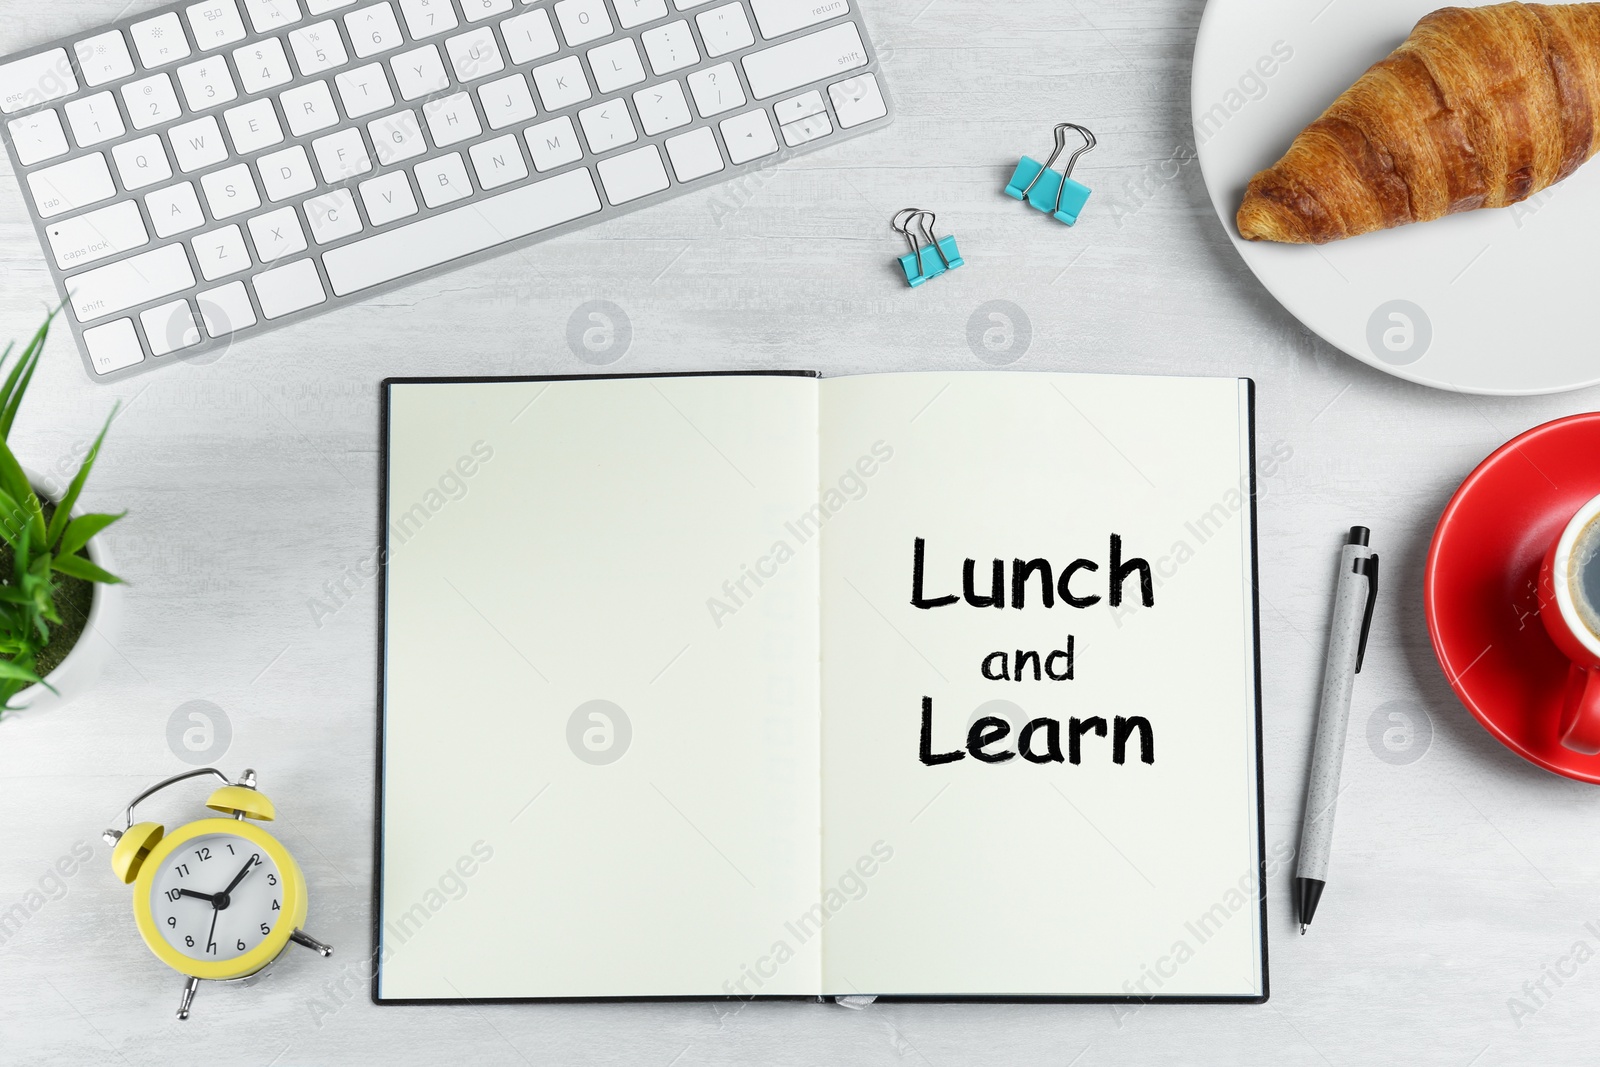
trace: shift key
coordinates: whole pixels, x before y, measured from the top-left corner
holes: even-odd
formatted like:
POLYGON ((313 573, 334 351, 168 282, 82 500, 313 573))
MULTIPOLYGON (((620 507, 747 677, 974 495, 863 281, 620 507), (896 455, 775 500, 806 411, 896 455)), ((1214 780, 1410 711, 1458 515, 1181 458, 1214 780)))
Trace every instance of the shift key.
POLYGON ((764 99, 851 70, 867 66, 868 54, 854 22, 846 22, 744 57, 743 62, 752 95, 757 99, 764 99))
POLYGON ((87 322, 194 286, 194 278, 183 244, 173 244, 70 277, 66 281, 74 314, 79 322, 87 322))

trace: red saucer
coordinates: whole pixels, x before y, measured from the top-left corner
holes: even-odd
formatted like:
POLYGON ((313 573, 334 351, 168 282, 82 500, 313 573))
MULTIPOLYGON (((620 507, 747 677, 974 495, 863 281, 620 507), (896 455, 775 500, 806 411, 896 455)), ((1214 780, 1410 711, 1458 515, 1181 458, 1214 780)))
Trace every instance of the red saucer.
POLYGON ((1555 773, 1600 785, 1600 755, 1588 756, 1569 751, 1557 741, 1556 728, 1570 666, 1551 641, 1539 616, 1537 582, 1542 556, 1580 506, 1600 493, 1600 412, 1559 419, 1531 430, 1492 453, 1462 484, 1441 516, 1429 551, 1424 592, 1427 622, 1438 661, 1460 700, 1492 735, 1524 758, 1555 773))

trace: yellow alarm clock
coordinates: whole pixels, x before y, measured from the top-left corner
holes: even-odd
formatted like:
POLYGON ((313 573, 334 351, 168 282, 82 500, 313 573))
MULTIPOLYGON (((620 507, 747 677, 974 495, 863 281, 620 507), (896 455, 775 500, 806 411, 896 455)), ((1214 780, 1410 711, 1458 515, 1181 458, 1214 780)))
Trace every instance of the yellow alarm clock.
POLYGON ((333 949, 301 931, 308 909, 306 881, 294 858, 278 840, 247 820, 270 821, 276 816, 272 802, 256 789, 255 771, 247 769, 236 783, 214 768, 201 768, 165 779, 136 796, 123 813, 124 829, 104 831, 116 876, 134 886, 133 909, 140 935, 157 958, 186 977, 176 1017, 187 1019, 200 980, 247 983, 259 976, 292 941, 328 957, 333 949), (228 817, 201 818, 167 833, 159 823, 133 821, 135 807, 155 793, 176 783, 202 775, 213 775, 225 784, 211 794, 205 806, 228 817))

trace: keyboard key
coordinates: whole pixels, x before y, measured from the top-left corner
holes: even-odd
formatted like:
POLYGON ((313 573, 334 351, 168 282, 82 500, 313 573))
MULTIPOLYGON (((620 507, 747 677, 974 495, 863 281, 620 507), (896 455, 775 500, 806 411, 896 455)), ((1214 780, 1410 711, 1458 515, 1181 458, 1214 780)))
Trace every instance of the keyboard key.
POLYGON ((341 66, 349 60, 336 24, 331 20, 320 22, 291 31, 288 36, 289 45, 302 76, 311 76, 341 66))
POLYGON ((391 3, 383 2, 346 14, 344 19, 353 50, 358 58, 365 58, 398 47, 404 42, 391 3))
POLYGON ((371 121, 367 127, 379 164, 386 166, 426 153, 427 149, 415 111, 407 110, 371 121))
POLYGON ((135 129, 142 130, 178 118, 182 113, 169 76, 163 73, 138 81, 125 84, 121 90, 131 124, 135 129))
POLYGON ((556 53, 560 48, 555 36, 547 8, 538 8, 503 21, 498 24, 512 64, 520 65, 556 53))
POLYGON ((142 312, 140 318, 152 355, 160 356, 197 344, 201 339, 201 334, 186 300, 179 299, 142 312))
POLYGON ((674 80, 635 93, 633 99, 644 133, 648 136, 691 123, 692 118, 681 83, 674 80))
POLYGON ((190 243, 195 255, 195 260, 204 279, 209 281, 245 270, 252 264, 242 233, 237 225, 230 225, 192 238, 190 243))
POLYGON ((368 218, 373 226, 381 226, 416 213, 418 208, 405 172, 398 170, 362 182, 358 187, 368 218))
POLYGON ((277 202, 314 188, 316 183, 304 146, 296 145, 284 150, 260 157, 256 163, 265 193, 270 202, 277 202))
POLYGON ((487 190, 515 182, 528 176, 528 171, 515 136, 509 134, 471 146, 469 153, 481 188, 487 190))
POLYGON ((194 278, 182 244, 172 244, 75 275, 68 280, 71 307, 78 322, 86 322, 178 292, 194 285, 194 278))
POLYGON ((427 45, 392 58, 390 63, 401 97, 406 100, 413 100, 433 92, 441 91, 449 87, 449 80, 436 46, 427 45))
POLYGON ((226 61, 219 55, 204 60, 178 68, 177 75, 190 111, 196 112, 234 100, 238 95, 228 71, 226 61))
POLYGON ((296 254, 306 249, 307 243, 299 222, 299 217, 293 206, 286 206, 249 219, 248 225, 258 260, 265 264, 272 264, 286 256, 296 254))
POLYGON ((73 211, 112 197, 116 191, 103 153, 97 152, 28 173, 27 179, 39 216, 45 218, 73 211))
POLYGON ((834 130, 826 112, 807 116, 789 123, 784 124, 780 127, 786 146, 795 147, 831 134, 834 130))
POLYGON ((279 98, 291 132, 295 136, 301 136, 336 125, 340 121, 327 83, 320 80, 283 91, 279 98))
POLYGON ((536 171, 544 172, 581 159, 583 152, 570 117, 565 116, 528 128, 524 134, 536 171))
POLYGON ((111 93, 107 91, 67 102, 64 109, 76 143, 81 147, 87 147, 120 136, 125 132, 120 112, 111 93))
POLYGON ((637 133, 625 103, 620 99, 605 102, 582 110, 578 115, 591 151, 598 154, 629 144, 637 140, 637 133))
POLYGON ((846 22, 743 57, 742 61, 752 95, 759 100, 795 89, 814 81, 864 66, 868 63, 867 52, 854 22, 846 22))
POLYGON ((130 31, 141 65, 147 70, 189 57, 190 50, 184 30, 177 14, 172 11, 134 24, 130 31))
POLYGON ((576 47, 610 35, 614 31, 603 0, 559 0, 553 7, 568 47, 576 47))
POLYGON ((763 38, 770 40, 846 14, 850 11, 848 0, 749 0, 763 38))
POLYGON ((445 156, 423 162, 416 165, 414 171, 425 204, 432 208, 470 196, 472 191, 463 161, 459 153, 451 153, 445 156))
POLYGON ((10 138, 19 160, 25 167, 64 153, 68 151, 68 145, 58 112, 54 109, 44 109, 33 114, 11 120, 8 124, 10 138))
POLYGON ((92 87, 129 76, 134 72, 134 65, 125 39, 120 31, 112 30, 76 42, 74 50, 85 84, 92 87))
POLYGON ((664 142, 676 176, 679 182, 686 183, 725 170, 725 164, 713 133, 709 127, 702 127, 670 139, 664 142))
POLYGON ((871 71, 835 84, 828 88, 841 127, 847 129, 884 116, 888 113, 876 76, 871 71))
POLYGON ((130 200, 52 224, 45 230, 58 267, 63 270, 75 269, 111 255, 127 252, 148 243, 149 238, 136 202, 130 200))
POLYGON ((522 74, 515 74, 485 84, 478 89, 479 99, 490 129, 499 129, 532 118, 537 113, 528 82, 522 74))
POLYGON ((737 73, 729 62, 689 73, 687 80, 697 108, 702 117, 709 117, 744 106, 747 101, 737 73))
POLYGON ((372 165, 359 129, 345 129, 312 141, 312 149, 325 183, 334 184, 370 171, 372 165))
POLYGON ((191 172, 220 163, 228 157, 228 151, 216 119, 212 116, 205 116, 199 119, 172 127, 167 134, 179 171, 191 172))
POLYGON ((261 204, 247 164, 240 164, 204 175, 201 179, 201 187, 212 217, 219 220, 253 210, 261 204))
POLYGON ((799 96, 777 102, 774 106, 774 114, 780 125, 792 123, 804 118, 824 112, 826 108, 820 91, 812 90, 799 96))
POLYGON ((243 39, 247 34, 234 0, 204 0, 185 9, 196 44, 202 52, 211 50, 243 39))
POLYGON ((152 134, 145 137, 115 145, 111 150, 123 187, 131 191, 164 181, 172 175, 164 145, 158 135, 152 134))
POLYGON ((444 98, 425 101, 422 108, 433 142, 439 148, 477 137, 482 131, 469 95, 465 92, 460 92, 444 98))
POLYGON ((260 99, 224 112, 224 119, 237 154, 251 154, 282 141, 284 136, 271 100, 260 99))
POLYGON ((249 95, 290 81, 293 76, 280 38, 272 38, 235 50, 233 56, 244 91, 249 95))
POLYGON ((308 258, 263 272, 252 279, 262 314, 266 319, 273 319, 324 302, 326 294, 314 262, 308 258))
POLYGON ((742 3, 735 2, 701 13, 695 17, 707 56, 713 58, 747 47, 755 42, 742 3))
POLYGON ((351 193, 346 189, 337 189, 306 201, 303 206, 312 237, 320 245, 360 232, 362 225, 351 193))
POLYGON ((631 29, 647 22, 666 17, 668 13, 665 0, 614 0, 614 6, 620 26, 624 29, 631 29))
POLYGON ((674 6, 679 11, 687 10, 702 6, 708 3, 714 2, 714 0, 674 0, 674 6))
POLYGON ((244 0, 245 7, 249 15, 253 29, 258 33, 266 33, 301 21, 302 15, 296 0, 244 0))
POLYGON ((228 337, 235 331, 255 324, 257 320, 243 282, 235 281, 220 287, 202 291, 198 294, 196 300, 207 334, 214 338, 228 337))
POLYGON ((0 65, 0 112, 9 114, 45 101, 56 99, 75 92, 79 88, 65 49, 57 48, 48 51, 0 65))
POLYGON ((146 206, 156 237, 165 238, 201 226, 205 221, 194 187, 188 181, 150 193, 145 198, 146 206))
POLYGON ((414 39, 422 39, 454 29, 458 24, 451 0, 399 0, 410 36, 414 39))
POLYGON ((323 14, 349 6, 357 0, 304 0, 308 13, 314 16, 323 14))
POLYGON ((597 89, 604 94, 644 81, 645 73, 633 38, 622 38, 591 50, 587 53, 597 89))
POLYGON ((676 22, 644 32, 641 36, 654 73, 659 76, 694 65, 700 58, 688 21, 681 20, 676 22))
POLYGON ((759 109, 721 122, 720 127, 730 160, 735 166, 778 151, 778 145, 770 122, 764 109, 759 109))
POLYGON ((458 82, 463 83, 500 72, 504 67, 504 62, 495 43, 492 28, 482 27, 451 38, 444 43, 458 82))
POLYGON ((522 237, 599 211, 602 206, 588 169, 580 169, 479 200, 474 203, 399 226, 327 252, 322 259, 333 291, 341 296, 522 237))
POLYGON ((512 0, 461 0, 462 7, 466 20, 470 23, 479 21, 511 10, 513 5, 512 0))
POLYGON ((598 162, 597 168, 611 205, 619 205, 665 189, 670 183, 658 151, 654 145, 647 146, 598 162))
POLYGON ((581 61, 575 56, 569 56, 553 63, 534 68, 531 73, 545 111, 560 110, 589 99, 592 94, 583 72, 581 61))
POLYGON ((123 318, 83 331, 82 335, 85 347, 92 365, 97 373, 104 375, 142 362, 145 356, 131 318, 123 318))
POLYGON ((340 73, 334 79, 347 116, 352 120, 393 106, 394 100, 382 64, 377 62, 340 73))

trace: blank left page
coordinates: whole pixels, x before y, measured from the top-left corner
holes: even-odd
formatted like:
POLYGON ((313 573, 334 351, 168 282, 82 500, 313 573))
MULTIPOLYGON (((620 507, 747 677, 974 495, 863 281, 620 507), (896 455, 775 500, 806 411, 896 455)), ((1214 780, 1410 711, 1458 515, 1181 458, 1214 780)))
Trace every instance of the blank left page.
POLYGON ((390 385, 380 910, 380 999, 811 995, 820 989, 820 941, 798 942, 784 925, 815 902, 819 875, 818 552, 786 529, 816 502, 817 381, 799 376, 714 376, 390 385))

